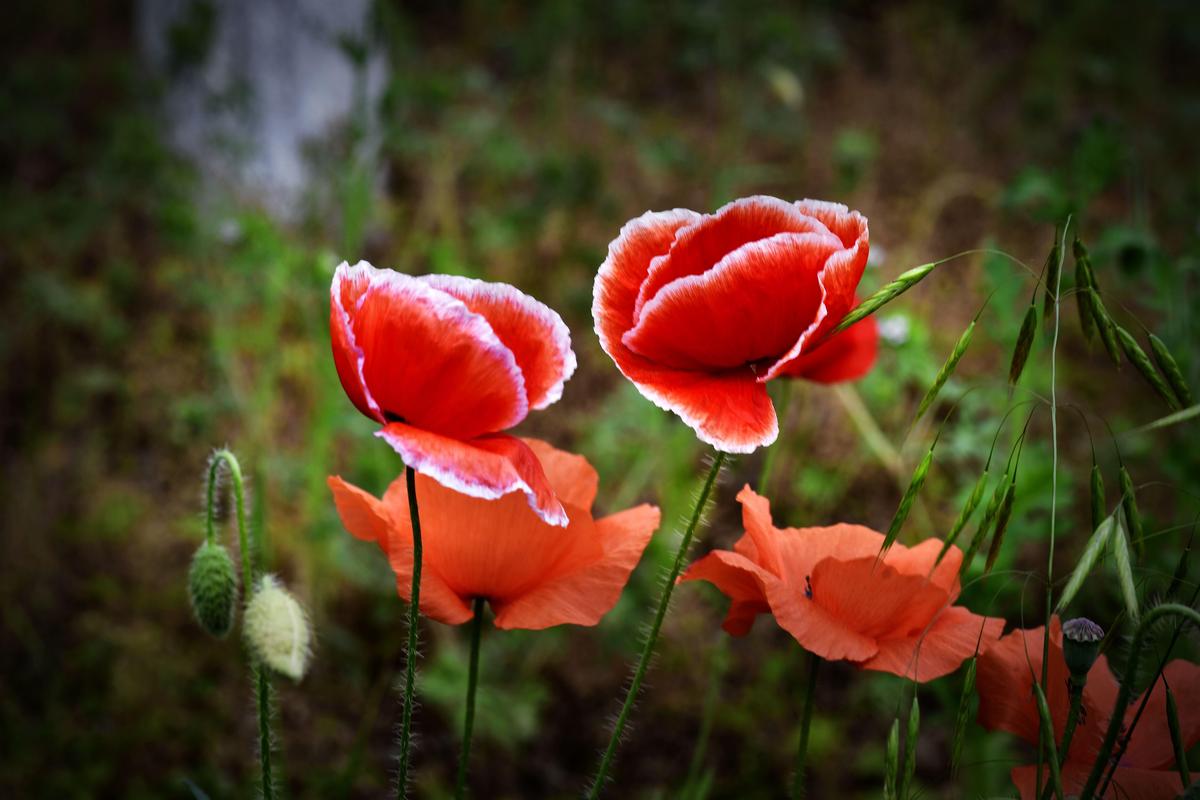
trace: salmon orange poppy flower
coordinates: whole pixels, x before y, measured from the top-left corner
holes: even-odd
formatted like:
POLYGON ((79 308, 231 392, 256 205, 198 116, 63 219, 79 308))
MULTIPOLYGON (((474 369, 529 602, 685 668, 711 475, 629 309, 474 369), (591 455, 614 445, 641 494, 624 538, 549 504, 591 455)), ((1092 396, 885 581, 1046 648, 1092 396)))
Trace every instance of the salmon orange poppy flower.
POLYGON ((557 401, 576 364, 567 328, 556 312, 511 286, 448 275, 414 277, 361 262, 352 267, 343 262, 336 270, 331 287, 331 334, 334 360, 341 383, 356 408, 382 426, 377 434, 397 451, 408 466, 450 488, 474 497, 495 499, 512 492, 524 492, 539 515, 553 525, 565 525, 568 519, 531 450, 518 439, 500 432, 521 422, 531 409, 541 409, 557 401))
POLYGON ((776 528, 772 523, 768 501, 746 486, 739 494, 746 532, 731 551, 715 550, 691 565, 682 580, 709 580, 733 601, 722 627, 733 636, 746 635, 758 614, 768 613, 807 650, 827 660, 849 660, 864 669, 884 671, 923 682, 951 673, 983 644, 1000 636, 1004 620, 982 617, 954 604, 960 590, 958 575, 963 553, 953 546, 935 570, 934 564, 942 542, 930 539, 913 548, 894 543, 883 559, 878 561, 883 535, 863 526, 847 524, 813 528, 776 528))
POLYGON ((603 348, 626 377, 653 403, 680 416, 702 440, 726 452, 748 452, 774 441, 778 433, 777 417, 764 383, 778 377, 797 377, 828 384, 864 376, 875 360, 879 333, 871 317, 832 337, 827 334, 856 304, 855 293, 868 258, 868 223, 862 215, 839 204, 808 200, 791 203, 771 197, 758 196, 737 200, 706 216, 685 209, 645 214, 627 223, 612 243, 595 282, 593 308, 595 328, 603 348))
MULTIPOLYGON (((524 441, 544 467, 550 484, 564 505, 570 520, 566 529, 550 527, 514 494, 491 502, 453 491, 418 474, 423 548, 423 564, 420 612, 446 624, 460 624, 473 618, 472 599, 485 597, 492 607, 497 628, 540 629, 561 624, 594 625, 612 608, 661 519, 658 508, 645 504, 593 521, 591 510, 598 484, 596 472, 585 459, 536 440, 524 441)), ((327 480, 346 529, 357 538, 375 542, 389 559, 401 598, 409 599, 413 560, 412 535, 404 479, 394 481, 381 500, 335 476, 327 480)))
MULTIPOLYGON (((1040 680, 1045 627, 1010 632, 985 651, 978 660, 976 688, 980 698, 978 721, 985 729, 1007 731, 1037 747, 1040 723, 1032 685, 1035 674, 1040 680)), ((1168 727, 1164 683, 1158 680, 1105 796, 1114 799, 1155 800, 1178 797, 1184 788, 1174 766, 1174 753, 1168 727)), ((1081 715, 1061 767, 1064 794, 1078 794, 1084 787, 1101 746, 1120 688, 1102 654, 1089 670, 1083 693, 1081 715)), ((1166 666, 1164 675, 1176 698, 1185 748, 1192 748, 1200 739, 1200 665, 1177 659, 1166 666)), ((1063 656, 1061 624, 1057 616, 1052 618, 1047 680, 1044 685, 1057 739, 1062 738, 1069 707, 1068 668, 1063 656)), ((1012 768, 1011 777, 1024 800, 1035 799, 1036 766, 1031 764, 1012 768)), ((1142 702, 1140 697, 1127 708, 1126 723, 1130 724, 1142 702)), ((1043 770, 1043 781, 1049 780, 1048 770, 1043 770)))

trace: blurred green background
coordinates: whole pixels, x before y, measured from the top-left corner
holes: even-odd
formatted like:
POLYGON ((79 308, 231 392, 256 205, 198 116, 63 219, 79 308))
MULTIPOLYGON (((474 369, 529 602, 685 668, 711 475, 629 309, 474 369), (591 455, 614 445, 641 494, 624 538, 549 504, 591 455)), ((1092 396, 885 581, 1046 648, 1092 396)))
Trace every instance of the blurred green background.
MULTIPOLYGON (((649 208, 707 209, 751 192, 838 200, 871 220, 869 290, 918 263, 977 247, 999 247, 1037 269, 1069 213, 1091 249, 1108 305, 1131 331, 1140 321, 1167 340, 1197 387, 1197 275, 1200 274, 1200 5, 1162 0, 1132 8, 1120 3, 373 3, 364 35, 329 43, 364 82, 372 68, 382 90, 357 96, 354 113, 306 148, 307 182, 286 210, 213 177, 206 158, 185 157, 169 145, 171 87, 205 67, 221 8, 186 1, 162 40, 168 69, 148 69, 137 42, 138 9, 118 0, 18 2, 6 10, 0 100, 0 791, 5 797, 252 797, 256 764, 251 694, 238 641, 213 642, 190 619, 184 574, 202 534, 202 469, 212 447, 228 444, 242 458, 268 563, 310 608, 319 639, 313 670, 300 685, 280 685, 280 761, 289 797, 385 797, 392 772, 404 615, 388 568, 371 547, 341 530, 324 478, 334 472, 378 493, 402 468, 343 395, 328 352, 328 283, 340 259, 364 259, 408 272, 452 272, 511 282, 561 311, 581 364, 561 401, 519 429, 586 455, 601 472, 599 511, 647 500, 662 506, 665 522, 617 608, 596 629, 485 633, 473 786, 478 797, 574 797, 594 766, 673 540, 669 534, 689 508, 704 450, 677 419, 654 408, 626 384, 590 329, 591 280, 623 222, 649 208)), ((1009 403, 1049 393, 1049 346, 1040 334, 1027 375, 1012 399, 1002 377, 1034 279, 1013 262, 975 254, 943 267, 880 316, 886 336, 875 372, 851 389, 795 385, 768 491, 780 525, 847 521, 885 528, 916 461, 956 400, 907 539, 944 534, 978 475, 1009 403), (980 332, 937 408, 909 434, 912 412, 955 339, 989 295, 980 332)), ((745 640, 728 640, 718 627, 725 601, 704 585, 678 591, 659 656, 617 766, 612 798, 783 797, 797 737, 804 659, 765 617, 745 640), (707 749, 696 756, 705 707, 713 709, 707 749)), ((901 680, 834 665, 823 674, 811 747, 811 797, 879 796, 885 736, 907 688, 901 680)), ((1186 540, 1200 499, 1195 427, 1183 426, 1118 440, 1154 537, 1138 573, 1148 600, 1164 587, 1186 540)), ((1043 607, 1052 449, 1039 412, 1022 456, 1014 523, 995 575, 970 584, 963 600, 975 610, 1034 625, 1043 607)), ((923 687, 918 779, 924 797, 1012 796, 1006 771, 1030 754, 1006 737, 972 729, 959 776, 947 774, 959 675, 923 687)), ((453 782, 466 654, 465 630, 425 627, 415 795, 442 797, 453 782)), ((1063 304, 1059 402, 1102 416, 1115 431, 1131 430, 1168 410, 1129 368, 1118 371, 1080 336, 1072 303, 1063 304)), ((1061 412, 1057 576, 1061 578, 1088 534, 1090 434, 1110 487, 1116 486, 1116 453, 1100 417, 1061 412)), ((736 489, 757 481, 764 456, 739 457, 724 477, 697 553, 741 535, 736 489)), ((1121 601, 1103 566, 1073 610, 1118 625, 1121 601)), ((1000 436, 1002 457, 1020 422, 1000 436)))

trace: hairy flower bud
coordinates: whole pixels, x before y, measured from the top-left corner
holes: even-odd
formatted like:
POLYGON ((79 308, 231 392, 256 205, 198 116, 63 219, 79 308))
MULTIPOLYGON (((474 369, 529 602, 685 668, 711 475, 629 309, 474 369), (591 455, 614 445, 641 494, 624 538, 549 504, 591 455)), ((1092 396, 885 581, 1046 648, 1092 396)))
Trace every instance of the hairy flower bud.
POLYGON ((1066 621, 1062 626, 1064 657, 1073 681, 1085 681, 1088 673, 1098 656, 1101 642, 1104 637, 1104 631, 1100 626, 1088 619, 1080 617, 1066 621))
POLYGON ((311 653, 312 630, 307 614, 297 600, 272 575, 265 575, 259 582, 245 610, 244 631, 247 643, 256 658, 271 669, 296 681, 300 680, 306 671, 311 653))
POLYGON ((223 638, 231 630, 235 615, 237 587, 234 565, 225 547, 217 543, 205 541, 195 553, 188 575, 188 589, 193 612, 200 626, 207 632, 217 638, 223 638))

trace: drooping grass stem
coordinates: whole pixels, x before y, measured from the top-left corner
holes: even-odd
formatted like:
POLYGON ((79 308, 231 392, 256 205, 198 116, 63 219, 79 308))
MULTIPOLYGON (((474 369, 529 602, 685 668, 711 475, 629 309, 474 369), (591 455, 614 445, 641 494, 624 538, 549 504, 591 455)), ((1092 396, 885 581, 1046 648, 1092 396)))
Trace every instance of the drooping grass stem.
POLYGON ((420 588, 423 550, 416 487, 416 473, 414 469, 406 465, 406 480, 413 544, 413 557, 408 640, 406 655, 405 682, 401 729, 397 795, 402 800, 406 795, 408 779, 415 678, 415 664, 418 650, 420 607, 420 588))
POLYGON ((607 780, 608 774, 653 654, 655 645, 677 580, 693 537, 726 456, 725 452, 717 451, 699 494, 694 510, 682 537, 671 567, 666 576, 653 621, 645 639, 640 657, 596 774, 587 796, 591 800, 598 798, 607 780))
POLYGON ((815 688, 817 680, 821 658, 815 654, 809 653, 808 664, 808 672, 804 697, 804 708, 802 713, 799 742, 790 797, 794 800, 799 800, 805 796, 805 782, 807 754, 814 703, 815 688))
POLYGON ((462 743, 458 768, 455 794, 456 800, 463 800, 467 795, 467 778, 475 713, 475 701, 478 677, 481 632, 483 624, 484 606, 484 598, 478 596, 474 601, 473 616, 471 622, 469 667, 462 743))
POLYGON ((1144 615, 1136 630, 1129 653, 1128 664, 1123 674, 1117 698, 1109 718, 1109 724, 1084 788, 1080 795, 1081 800, 1092 800, 1105 768, 1108 764, 1121 730, 1124 725, 1126 712, 1131 700, 1139 661, 1144 648, 1145 639, 1159 619, 1171 616, 1181 617, 1185 621, 1200 627, 1200 612, 1183 604, 1167 603, 1156 607, 1144 615))

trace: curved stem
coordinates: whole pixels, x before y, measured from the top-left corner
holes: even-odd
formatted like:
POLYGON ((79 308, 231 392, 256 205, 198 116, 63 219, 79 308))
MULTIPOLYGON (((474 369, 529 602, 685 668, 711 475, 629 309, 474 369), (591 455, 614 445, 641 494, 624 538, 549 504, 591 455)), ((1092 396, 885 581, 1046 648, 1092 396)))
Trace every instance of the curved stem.
POLYGON ((671 568, 667 574, 654 618, 646 637, 638 663, 595 777, 587 795, 590 800, 598 798, 607 779, 607 775, 651 659, 673 590, 680 573, 690 544, 726 455, 723 451, 717 451, 698 498, 692 515, 682 538, 671 568))
POLYGON ((210 460, 207 485, 206 528, 206 540, 211 544, 215 538, 215 501, 217 478, 221 464, 225 465, 230 475, 233 486, 244 591, 251 591, 253 580, 252 555, 250 551, 244 503, 244 481, 239 462, 232 452, 226 449, 220 449, 215 452, 210 460))
POLYGON ((821 657, 809 652, 808 679, 806 685, 800 732, 800 737, 790 797, 797 800, 805 796, 805 780, 806 760, 814 701, 814 694, 821 657))
POLYGON ((471 636, 467 692, 462 744, 459 761, 455 794, 456 800, 461 800, 467 796, 467 777, 475 712, 475 701, 478 678, 480 643, 484 609, 484 598, 478 596, 474 601, 474 614, 471 621, 471 636))
POLYGON ((1104 739, 1083 790, 1080 795, 1081 800, 1091 800, 1095 793, 1105 767, 1116 743, 1121 728, 1124 724, 1126 711, 1130 702, 1137 669, 1146 636, 1158 619, 1169 616, 1178 616, 1200 627, 1200 612, 1186 606, 1172 603, 1157 606, 1144 616, 1136 631, 1132 644, 1126 669, 1123 673, 1119 691, 1104 739))
POLYGON ((406 656, 405 687, 402 716, 397 795, 402 800, 406 795, 408 777, 415 676, 415 665, 418 647, 420 608, 420 586, 423 551, 416 488, 416 473, 414 469, 406 465, 406 485, 413 541, 413 560, 409 615, 409 629, 406 656))

